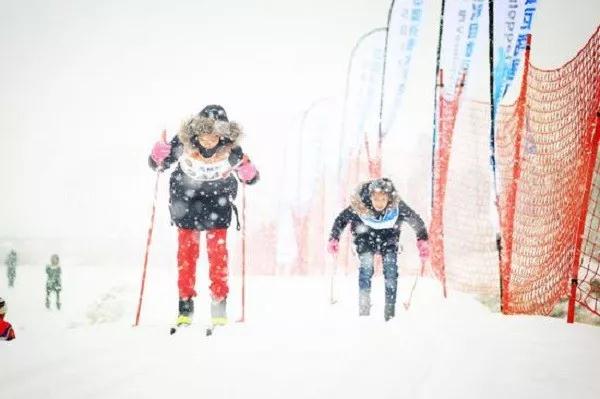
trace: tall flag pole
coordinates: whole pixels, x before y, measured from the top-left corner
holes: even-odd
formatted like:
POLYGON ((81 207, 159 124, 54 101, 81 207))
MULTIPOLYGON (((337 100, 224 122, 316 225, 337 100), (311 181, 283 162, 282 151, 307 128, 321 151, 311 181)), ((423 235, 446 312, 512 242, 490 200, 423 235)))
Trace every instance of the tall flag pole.
POLYGON ((445 4, 445 0, 442 0, 441 4, 440 21, 438 36, 438 41, 436 53, 436 70, 435 74, 434 97, 433 127, 432 146, 431 169, 431 206, 433 206, 434 192, 435 153, 437 144, 437 131, 438 123, 437 119, 438 109, 438 90, 441 84, 439 78, 440 70, 441 50, 444 24, 445 4))

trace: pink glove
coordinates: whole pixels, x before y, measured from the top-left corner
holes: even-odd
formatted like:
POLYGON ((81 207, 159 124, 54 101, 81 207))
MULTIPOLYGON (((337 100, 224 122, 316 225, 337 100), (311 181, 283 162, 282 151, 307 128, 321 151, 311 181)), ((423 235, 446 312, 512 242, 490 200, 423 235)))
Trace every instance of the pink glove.
POLYGON ((161 165, 166 157, 170 154, 171 150, 171 144, 167 143, 164 134, 162 139, 155 143, 151 153, 151 157, 157 165, 161 165))
POLYGON ((339 241, 334 239, 332 239, 328 242, 327 249, 328 253, 332 255, 336 255, 338 253, 339 249, 339 241))
POLYGON ((428 259, 430 255, 430 248, 427 240, 417 240, 416 244, 418 249, 420 258, 424 261, 428 259))
POLYGON ((257 171, 253 164, 246 160, 244 160, 244 161, 237 169, 238 175, 241 180, 245 182, 249 182, 250 181, 256 177, 257 171))

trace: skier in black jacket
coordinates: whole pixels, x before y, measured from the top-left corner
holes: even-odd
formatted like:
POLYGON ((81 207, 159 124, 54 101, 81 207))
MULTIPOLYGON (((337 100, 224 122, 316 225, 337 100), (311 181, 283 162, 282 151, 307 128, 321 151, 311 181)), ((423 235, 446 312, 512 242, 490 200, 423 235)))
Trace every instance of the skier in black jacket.
POLYGON ((406 222, 415 230, 420 257, 424 259, 429 258, 428 234, 423 221, 417 213, 401 200, 391 180, 387 178, 382 178, 360 185, 349 206, 340 213, 335 220, 332 228, 328 245, 328 252, 334 255, 339 251, 339 238, 346 225, 350 223, 353 239, 360 262, 359 271, 359 315, 364 316, 370 315, 370 301, 371 281, 374 270, 374 254, 381 254, 383 261, 383 270, 385 281, 385 302, 384 317, 386 321, 395 316, 395 309, 398 273, 397 268, 397 255, 402 222, 406 222))
POLYGON ((170 178, 170 211, 172 223, 178 227, 178 259, 179 314, 176 325, 187 325, 191 324, 194 308, 193 297, 195 296, 196 264, 199 254, 199 235, 201 231, 206 231, 211 297, 212 297, 211 314, 213 326, 226 324, 226 300, 229 290, 227 279, 228 273, 227 229, 230 225, 238 186, 234 173, 244 184, 254 184, 259 178, 258 172, 237 143, 242 131, 237 123, 229 121, 224 109, 217 105, 209 105, 198 114, 184 122, 179 132, 170 142, 160 141, 155 144, 149 159, 150 166, 156 170, 166 170, 174 163, 178 163, 170 178))

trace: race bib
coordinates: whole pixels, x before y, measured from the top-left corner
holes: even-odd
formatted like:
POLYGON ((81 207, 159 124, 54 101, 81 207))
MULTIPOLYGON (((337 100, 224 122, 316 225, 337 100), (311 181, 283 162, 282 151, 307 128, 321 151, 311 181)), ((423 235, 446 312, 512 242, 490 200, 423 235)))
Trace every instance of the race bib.
POLYGON ((208 164, 193 158, 184 155, 179 161, 181 168, 184 172, 187 175, 193 179, 200 181, 212 181, 224 178, 230 173, 231 167, 227 159, 214 163, 208 164))

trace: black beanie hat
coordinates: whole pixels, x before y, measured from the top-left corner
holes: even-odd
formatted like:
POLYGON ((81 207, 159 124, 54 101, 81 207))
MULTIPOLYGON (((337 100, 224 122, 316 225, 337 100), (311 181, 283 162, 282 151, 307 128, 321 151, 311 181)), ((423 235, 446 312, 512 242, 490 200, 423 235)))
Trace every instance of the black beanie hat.
POLYGON ((368 187, 369 194, 376 192, 385 192, 386 194, 393 195, 395 194, 395 188, 391 180, 387 178, 381 178, 372 181, 368 187))
POLYGON ((227 115, 224 108, 219 105, 208 105, 197 115, 199 116, 209 118, 215 120, 226 122, 229 122, 227 115))

